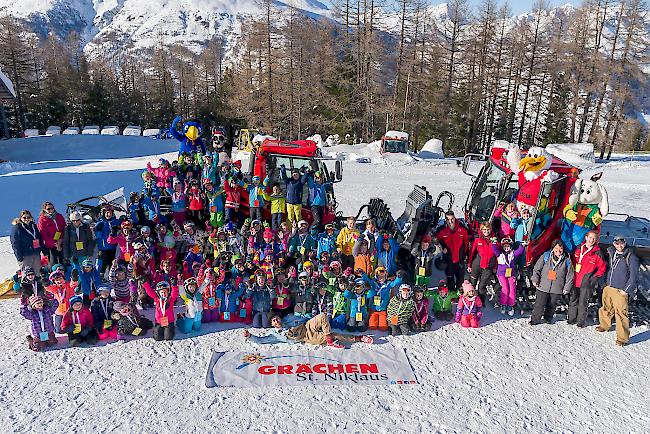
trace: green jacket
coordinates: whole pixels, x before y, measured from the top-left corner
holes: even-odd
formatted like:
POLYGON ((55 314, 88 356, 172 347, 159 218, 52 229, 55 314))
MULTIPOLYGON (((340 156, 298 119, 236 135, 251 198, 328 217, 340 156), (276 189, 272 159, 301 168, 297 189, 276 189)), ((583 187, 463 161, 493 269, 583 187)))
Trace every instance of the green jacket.
POLYGON ((433 291, 430 296, 433 304, 433 312, 446 312, 451 311, 452 300, 459 298, 459 291, 457 290, 453 291, 449 290, 446 297, 442 297, 439 291, 433 291))
POLYGON ((345 298, 342 291, 330 291, 334 297, 332 297, 333 303, 333 317, 338 315, 347 313, 349 308, 349 299, 345 298))

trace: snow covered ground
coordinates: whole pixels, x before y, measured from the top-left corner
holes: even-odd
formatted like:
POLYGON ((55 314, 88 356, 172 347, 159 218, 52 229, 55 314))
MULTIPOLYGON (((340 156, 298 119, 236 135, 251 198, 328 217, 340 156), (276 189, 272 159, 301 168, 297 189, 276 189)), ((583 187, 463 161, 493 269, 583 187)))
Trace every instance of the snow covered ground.
MULTIPOLYGON (((0 370, 3 380, 0 384, 0 427, 9 432, 85 432, 94 431, 133 432, 385 432, 647 432, 650 420, 647 410, 650 328, 633 328, 630 345, 621 349, 614 346, 614 332, 599 335, 591 328, 579 330, 562 320, 553 325, 527 326, 528 319, 503 317, 488 307, 481 329, 469 330, 438 321, 432 332, 408 337, 379 337, 379 344, 405 348, 421 384, 410 386, 379 387, 345 386, 231 389, 205 389, 204 376, 213 350, 252 350, 258 347, 243 340, 240 330, 214 325, 191 335, 178 334, 176 341, 158 343, 149 338, 121 343, 110 343, 91 348, 66 349, 63 343, 51 351, 34 355, 23 343, 29 324, 18 315, 18 300, 0 301, 0 370)), ((137 187, 145 161, 173 151, 177 144, 134 137, 73 137, 69 143, 57 138, 42 138, 0 143, 0 157, 16 163, 4 163, 0 180, 3 232, 9 230, 9 221, 22 207, 37 212, 42 201, 49 198, 63 211, 66 201, 124 186, 128 189, 137 187), (41 163, 34 162, 32 143, 38 143, 41 163), (75 140, 88 140, 82 147, 75 140)), ((383 197, 396 215, 402 213, 405 196, 417 182, 435 193, 447 189, 456 194, 455 210, 460 211, 471 180, 450 160, 419 160, 406 155, 364 163, 344 162, 344 180, 335 189, 343 213, 352 214, 371 197, 383 197)), ((612 210, 650 217, 650 162, 620 159, 606 164, 594 164, 586 172, 604 171, 603 181, 609 190, 612 210)), ((0 277, 7 277, 16 267, 6 236, 0 239, 0 277)), ((348 152, 374 157, 356 146, 348 152)), ((353 346, 371 351, 364 343, 353 346)), ((292 344, 281 348, 299 348, 292 344)), ((342 145, 334 151, 344 152, 342 145)))

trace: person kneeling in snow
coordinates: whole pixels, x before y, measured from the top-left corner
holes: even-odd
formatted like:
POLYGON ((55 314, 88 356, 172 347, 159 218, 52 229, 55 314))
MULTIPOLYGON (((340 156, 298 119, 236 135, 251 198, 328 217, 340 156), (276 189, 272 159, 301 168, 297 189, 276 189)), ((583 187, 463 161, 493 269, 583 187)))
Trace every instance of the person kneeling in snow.
POLYGON ((344 347, 338 341, 355 342, 363 342, 369 344, 374 342, 373 338, 367 335, 359 336, 335 333, 332 332, 327 316, 321 313, 303 324, 287 329, 283 328, 280 317, 275 314, 271 319, 271 325, 275 330, 270 334, 263 336, 256 336, 251 334, 248 330, 243 330, 244 337, 258 344, 271 344, 295 342, 301 342, 314 345, 326 345, 331 348, 340 349, 344 347))

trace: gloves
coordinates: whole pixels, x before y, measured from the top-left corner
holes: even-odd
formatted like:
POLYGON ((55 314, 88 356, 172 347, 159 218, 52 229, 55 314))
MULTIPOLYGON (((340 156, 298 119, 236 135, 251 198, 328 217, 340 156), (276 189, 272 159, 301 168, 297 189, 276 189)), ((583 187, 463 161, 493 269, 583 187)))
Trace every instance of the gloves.
MULTIPOLYGON (((577 220, 577 216, 576 212, 571 209, 570 209, 566 211, 565 216, 566 219, 572 222, 576 220, 577 220)), ((601 220, 602 222, 602 219, 601 220)))
POLYGON ((598 211, 597 211, 592 218, 592 222, 593 222, 595 226, 597 226, 601 224, 603 220, 603 218, 600 212, 598 211))
POLYGON ((111 229, 111 235, 113 236, 117 236, 119 230, 119 226, 113 226, 111 229))
POLYGON ((401 270, 401 269, 396 272, 396 276, 399 278, 403 278, 404 276, 404 270, 401 270))

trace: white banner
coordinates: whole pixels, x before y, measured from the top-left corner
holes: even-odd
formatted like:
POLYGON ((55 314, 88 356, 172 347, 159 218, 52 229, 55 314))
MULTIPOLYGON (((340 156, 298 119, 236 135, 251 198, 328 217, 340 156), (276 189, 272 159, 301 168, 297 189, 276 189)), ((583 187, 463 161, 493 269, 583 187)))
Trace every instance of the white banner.
POLYGON ((272 386, 329 385, 362 385, 419 384, 403 349, 398 349, 388 345, 383 345, 371 350, 330 350, 278 351, 266 350, 251 352, 215 352, 209 364, 206 380, 206 387, 249 387, 272 386))

